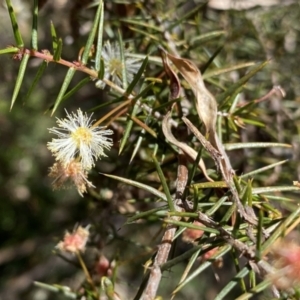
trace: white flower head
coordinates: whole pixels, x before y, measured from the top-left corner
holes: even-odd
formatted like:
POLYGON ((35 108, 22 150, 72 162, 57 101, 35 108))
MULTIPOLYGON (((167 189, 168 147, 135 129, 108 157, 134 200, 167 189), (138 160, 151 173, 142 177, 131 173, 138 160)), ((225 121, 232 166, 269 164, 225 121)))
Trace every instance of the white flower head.
POLYGON ((57 119, 58 127, 50 128, 49 132, 57 135, 58 138, 52 139, 52 141, 47 144, 48 148, 60 163, 64 164, 68 164, 74 159, 78 158, 82 165, 83 169, 88 170, 94 166, 96 160, 101 156, 105 156, 104 149, 110 150, 113 143, 111 138, 105 137, 108 135, 112 135, 114 131, 110 130, 104 129, 106 127, 92 126, 91 116, 88 117, 87 114, 83 114, 79 108, 76 115, 75 113, 69 114, 66 110, 67 118, 63 119, 57 119))
MULTIPOLYGON (((140 59, 130 57, 129 58, 130 54, 128 50, 124 50, 125 64, 124 66, 122 62, 120 47, 118 43, 111 44, 108 40, 104 45, 102 49, 102 57, 104 61, 105 70, 104 73, 104 78, 110 80, 122 88, 123 82, 123 71, 124 67, 125 67, 127 83, 130 84, 132 81, 134 76, 138 71, 142 64, 140 59)), ((105 83, 101 80, 96 81, 96 87, 104 89, 105 83)))

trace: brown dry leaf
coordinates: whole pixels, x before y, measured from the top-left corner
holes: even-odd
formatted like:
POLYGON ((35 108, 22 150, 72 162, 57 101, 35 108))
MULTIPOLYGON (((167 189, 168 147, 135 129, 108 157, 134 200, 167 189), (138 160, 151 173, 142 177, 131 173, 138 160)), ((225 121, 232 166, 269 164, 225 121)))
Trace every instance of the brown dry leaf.
MULTIPOLYGON (((194 161, 196 160, 197 156, 198 153, 193 149, 186 144, 177 140, 172 133, 171 129, 170 118, 171 112, 168 112, 164 118, 162 124, 162 129, 165 136, 168 141, 172 144, 176 146, 180 149, 186 154, 194 161)), ((201 158, 199 162, 199 167, 202 171, 207 180, 211 182, 215 182, 212 178, 210 178, 208 174, 203 160, 201 158)))
POLYGON ((196 106, 197 112, 200 118, 204 124, 206 128, 206 133, 211 133, 215 132, 215 129, 217 117, 217 103, 213 95, 209 92, 205 86, 201 73, 197 67, 192 61, 185 59, 176 57, 166 52, 167 57, 171 60, 187 82, 188 82, 196 98, 196 106))
POLYGON ((165 71, 168 76, 170 80, 170 86, 169 84, 170 92, 170 100, 173 100, 179 98, 180 94, 180 89, 181 87, 179 79, 177 75, 171 67, 170 68, 169 62, 166 56, 166 52, 162 49, 161 50, 161 55, 165 71))
MULTIPOLYGON (((241 201, 233 179, 235 173, 232 167, 229 159, 226 153, 222 143, 219 138, 216 131, 217 111, 217 103, 214 96, 209 92, 205 86, 201 73, 195 64, 189 60, 173 56, 166 52, 167 57, 170 59, 191 87, 196 99, 196 108, 199 116, 206 128, 206 134, 209 134, 209 141, 206 140, 198 130, 187 118, 183 117, 183 120, 189 128, 195 135, 210 154, 217 164, 222 174, 223 178, 227 184, 232 194, 233 200, 236 205, 239 212, 244 219, 249 223, 255 225, 257 224, 257 219, 252 208, 247 207, 247 212, 241 201)), ((187 145, 176 140, 172 133, 169 125, 170 113, 168 113, 163 121, 163 133, 170 142, 178 147, 193 159, 196 159, 197 152, 187 145)), ((199 165, 207 178, 205 171, 207 170, 203 168, 204 162, 200 160, 199 165)))

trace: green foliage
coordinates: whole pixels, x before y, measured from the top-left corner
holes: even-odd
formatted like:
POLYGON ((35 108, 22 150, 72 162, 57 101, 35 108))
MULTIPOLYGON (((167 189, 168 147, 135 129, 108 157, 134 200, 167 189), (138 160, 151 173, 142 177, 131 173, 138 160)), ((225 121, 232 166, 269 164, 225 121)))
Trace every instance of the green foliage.
MULTIPOLYGON (((0 159, 2 166, 1 183, 5 188, 0 206, 3 216, 0 225, 4 242, 2 251, 12 252, 11 258, 0 260, 1 282, 9 292, 14 291, 15 299, 36 299, 42 291, 47 299, 98 299, 101 295, 111 299, 188 299, 249 299, 254 296, 268 298, 297 299, 299 283, 299 267, 292 257, 299 258, 300 246, 290 240, 298 238, 299 209, 296 198, 300 188, 295 163, 299 157, 291 145, 299 145, 299 116, 296 96, 299 92, 294 79, 287 83, 289 76, 298 75, 294 61, 298 40, 296 4, 264 8, 256 7, 242 11, 213 9, 206 3, 195 4, 186 1, 120 2, 87 1, 70 3, 64 7, 71 17, 66 24, 58 18, 45 25, 41 19, 49 10, 60 11, 53 4, 36 1, 32 4, 32 27, 26 22, 31 40, 29 44, 13 3, 7 0, 7 15, 11 22, 15 46, 0 45, 0 60, 9 53, 13 59, 4 63, 9 66, 1 75, 8 84, 0 86, 1 103, 0 112, 11 125, 6 127, 0 159), (73 180, 73 190, 51 191, 51 183, 46 175, 51 159, 45 144, 51 140, 47 130, 54 122, 50 117, 68 111, 70 120, 78 110, 94 112, 88 133, 99 130, 109 133, 102 125, 113 130, 113 147, 106 146, 102 160, 94 153, 91 166, 83 169, 81 148, 70 161, 64 161, 48 146, 57 161, 49 173, 56 173, 53 188, 62 187, 67 179, 73 180), (10 285, 6 279, 16 277, 22 272, 30 283, 35 281, 35 288, 10 285), (77 250, 70 250, 66 241, 74 236, 85 241, 77 250), (20 169, 14 177, 13 168, 25 168, 29 160, 32 165, 28 177, 23 176, 20 169), (38 265, 42 275, 35 277, 30 272, 38 265), (68 22, 73 31, 68 41, 65 27, 68 22), (67 286, 66 277, 77 283, 67 286), (219 112, 212 109, 215 98, 219 112), (74 230, 63 238, 64 230, 74 230), (7 103, 5 98, 10 100, 11 114, 7 103), (77 198, 76 190, 85 197, 77 198), (280 265, 284 261, 290 269, 280 265), (285 91, 277 85, 282 82, 285 91), (11 250, 20 247, 19 253, 11 250), (47 270, 54 265, 50 275, 47 270), (26 106, 21 107, 21 98, 26 106)), ((0 291, 0 297, 7 297, 6 291, 0 291)), ((63 119, 56 130, 63 130, 63 119)))

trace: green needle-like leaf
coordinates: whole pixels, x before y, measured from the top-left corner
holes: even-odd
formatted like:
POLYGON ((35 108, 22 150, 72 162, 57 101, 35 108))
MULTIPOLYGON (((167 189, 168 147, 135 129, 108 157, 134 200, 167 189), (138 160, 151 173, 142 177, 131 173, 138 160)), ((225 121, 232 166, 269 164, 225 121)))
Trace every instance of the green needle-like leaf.
POLYGON ((190 258, 196 251, 197 253, 200 248, 200 251, 203 247, 203 245, 196 245, 191 249, 176 257, 170 260, 164 264, 161 268, 162 271, 168 270, 174 266, 181 262, 183 262, 190 258))
POLYGON ((220 233, 217 229, 215 229, 203 226, 195 225, 190 223, 179 221, 178 221, 171 219, 165 219, 164 222, 166 223, 184 227, 197 230, 202 230, 202 231, 214 234, 216 234, 216 235, 220 233))
MULTIPOLYGON (((59 61, 61 59, 62 47, 63 43, 61 38, 59 38, 57 42, 57 46, 53 56, 53 60, 55 61, 59 61)), ((53 45, 54 47, 54 42, 53 45)))
POLYGON ((73 68, 69 68, 69 69, 66 75, 63 83, 58 96, 55 102, 54 107, 51 114, 52 116, 56 110, 61 102, 65 94, 67 89, 68 89, 70 83, 76 71, 77 70, 73 68))
POLYGON ((124 44, 122 38, 122 36, 120 30, 118 30, 118 40, 120 52, 120 56, 122 64, 122 84, 124 89, 126 89, 128 85, 126 70, 126 66, 124 50, 124 44))
POLYGON ((201 189, 210 188, 222 188, 227 187, 227 185, 225 181, 213 181, 215 182, 210 182, 198 183, 191 185, 191 188, 201 189))
POLYGON ((53 53, 57 53, 56 52, 58 45, 58 41, 57 37, 56 30, 52 21, 50 23, 50 28, 52 40, 52 43, 53 53))
POLYGON ((119 21, 126 23, 143 27, 159 32, 163 32, 163 30, 159 27, 156 26, 152 24, 146 23, 148 22, 144 22, 141 20, 135 20, 131 18, 126 18, 128 19, 122 19, 119 21))
MULTIPOLYGON (((237 300, 245 300, 253 298, 253 296, 258 294, 270 287, 271 283, 272 285, 272 281, 269 277, 258 284, 248 292, 247 292, 236 298, 234 299, 237 300)), ((297 299, 295 298, 294 298, 292 299, 297 299)), ((285 297, 284 299, 286 299, 285 297)), ((290 299, 289 297, 288 299, 290 299)))
POLYGON ((36 281, 34 281, 33 284, 38 287, 41 288, 45 289, 46 291, 50 291, 50 292, 62 295, 68 299, 77 299, 78 297, 79 296, 75 293, 70 291, 70 288, 68 287, 57 285, 52 285, 36 281))
POLYGON ((102 108, 111 106, 113 104, 120 103, 124 101, 124 97, 122 96, 120 97, 119 97, 110 101, 106 102, 103 103, 97 106, 93 107, 90 111, 94 111, 99 110, 102 108))
POLYGON ((32 49, 37 50, 38 48, 38 0, 34 0, 33 9, 33 16, 32 27, 31 44, 32 49))
MULTIPOLYGON (((60 104, 64 102, 64 101, 68 99, 78 91, 84 86, 92 80, 88 77, 87 77, 85 78, 78 83, 77 85, 64 95, 60 102, 60 104)), ((54 105, 53 103, 53 105, 49 107, 49 110, 53 109, 54 105)))
POLYGON ((202 45, 206 42, 216 38, 220 38, 218 37, 223 36, 226 34, 226 31, 220 30, 222 31, 212 31, 193 38, 192 38, 190 42, 193 46, 198 43, 202 43, 200 44, 202 45))
POLYGON ((100 68, 98 73, 98 77, 101 81, 104 77, 105 73, 105 65, 103 60, 101 57, 100 61, 100 65, 99 69, 100 68))
MULTIPOLYGON (((189 273, 192 268, 199 257, 199 253, 201 252, 201 249, 198 249, 190 258, 187 265, 186 266, 184 272, 182 274, 178 285, 180 285, 185 280, 189 273)), ((176 292, 172 294, 175 295, 176 293, 176 292)))
POLYGON ((180 24, 185 20, 189 18, 199 12, 201 8, 202 8, 206 5, 202 3, 196 6, 196 7, 189 11, 184 15, 180 18, 174 22, 172 22, 170 26, 168 26, 167 30, 170 31, 175 27, 180 24))
POLYGON ((229 99, 232 94, 234 94, 235 91, 242 86, 251 78, 258 72, 266 66, 269 62, 270 61, 265 61, 254 68, 247 74, 234 84, 232 84, 230 88, 229 88, 224 92, 220 94, 216 97, 218 102, 221 103, 221 104, 219 109, 222 109, 225 105, 227 103, 226 99, 229 99))
POLYGON ((1 54, 5 54, 12 53, 10 54, 17 53, 20 51, 19 48, 15 47, 7 47, 9 48, 1 49, 0 52, 0 56, 1 54))
POLYGON ((231 247, 232 246, 227 245, 223 247, 213 255, 209 261, 206 261, 203 263, 193 272, 181 283, 178 286, 172 293, 173 294, 177 293, 180 290, 188 283, 197 276, 209 267, 215 259, 217 259, 223 256, 228 252, 230 251, 231 247))
POLYGON ((156 213, 162 211, 167 212, 168 207, 167 205, 163 205, 163 206, 158 207, 144 212, 135 214, 134 216, 130 217, 127 219, 126 224, 130 224, 140 219, 144 219, 148 217, 152 216, 156 213))
POLYGON ((126 126, 123 137, 120 143, 119 154, 121 154, 128 140, 132 127, 134 123, 132 119, 131 118, 135 116, 139 108, 140 107, 136 104, 135 104, 131 113, 130 116, 129 115, 126 122, 126 126))
POLYGON ((293 186, 269 186, 271 187, 267 187, 253 188, 252 191, 253 194, 258 194, 267 193, 276 192, 293 191, 299 191, 300 189, 299 187, 293 186))
POLYGON ((142 64, 137 73, 134 77, 132 81, 128 87, 127 87, 126 91, 127 95, 131 94, 131 93, 138 82, 141 78, 146 67, 148 63, 148 56, 146 56, 142 64))
POLYGON ((141 98, 143 98, 149 91, 150 90, 152 89, 155 83, 153 82, 151 83, 144 88, 138 95, 133 98, 133 101, 134 103, 141 98))
POLYGON ((216 76, 236 70, 253 66, 257 63, 253 62, 246 62, 248 63, 244 63, 229 67, 226 67, 215 70, 210 71, 203 74, 203 79, 206 79, 211 77, 216 76))
MULTIPOLYGON (((98 78, 102 79, 104 75, 104 64, 102 64, 101 63, 101 58, 103 42, 104 16, 104 7, 103 5, 99 5, 101 6, 100 11, 100 16, 98 32, 98 36, 96 49, 95 62, 95 68, 97 72, 102 71, 103 75, 99 74, 100 77, 98 78)), ((102 62, 103 63, 103 60, 102 62)))
POLYGON ((281 224, 276 227, 276 229, 269 238, 265 241, 261 247, 261 251, 263 252, 263 255, 270 250, 270 248, 275 241, 281 236, 283 235, 285 231, 290 225, 294 220, 299 218, 300 210, 299 206, 298 208, 293 211, 285 220, 281 222, 281 224))
POLYGON ((167 198, 165 194, 163 193, 162 193, 154 188, 145 184, 135 181, 125 178, 117 176, 106 174, 102 174, 105 176, 122 182, 142 189, 147 191, 155 196, 156 196, 163 200, 163 201, 167 201, 167 198))
POLYGON ((82 88, 84 86, 90 82, 92 80, 88 77, 86 77, 77 84, 76 85, 75 87, 71 89, 68 93, 65 94, 61 100, 61 103, 68 99, 69 98, 82 88))
POLYGON ((103 4, 101 0, 99 2, 99 3, 97 11, 95 16, 94 19, 93 25, 91 30, 86 44, 81 58, 81 62, 83 65, 87 65, 86 64, 90 55, 90 52, 93 46, 95 38, 99 24, 101 15, 102 7, 103 4))
POLYGON ((158 162, 156 158, 156 157, 153 156, 152 158, 156 168, 161 183, 164 191, 167 198, 168 203, 170 211, 173 212, 175 211, 174 201, 171 195, 167 184, 166 179, 158 162))
POLYGON ((230 291, 237 285, 241 278, 242 279, 249 274, 249 269, 246 267, 245 267, 237 274, 236 275, 218 294, 215 298, 215 300, 223 300, 225 296, 227 296, 230 291))
POLYGON ((25 97, 24 102, 26 102, 31 95, 32 92, 42 76, 48 65, 49 64, 45 61, 43 61, 39 68, 35 77, 32 82, 32 83, 25 97))
POLYGON ((260 168, 242 175, 239 177, 242 178, 249 177, 265 171, 275 167, 282 164, 286 163, 289 160, 282 160, 284 161, 280 161, 273 164, 271 164, 265 167, 260 168))
POLYGON ((30 56, 30 54, 26 53, 23 56, 20 66, 18 75, 16 81, 15 87, 13 93, 10 110, 11 110, 16 100, 20 90, 21 84, 22 84, 26 69, 30 56))
POLYGON ((24 47, 24 43, 20 32, 19 29, 15 14, 10 0, 6 0, 6 2, 8 9, 9 15, 10 17, 13 30, 15 39, 17 46, 21 48, 24 47))
POLYGON ((211 55, 209 59, 201 69, 201 73, 203 74, 203 80, 204 78, 204 74, 209 66, 211 65, 214 60, 222 50, 224 47, 223 45, 221 46, 215 50, 213 54, 211 55))
POLYGON ((141 135, 139 136, 135 146, 132 152, 131 158, 130 159, 130 163, 132 162, 138 152, 139 148, 140 149, 142 142, 144 138, 145 130, 142 130, 141 135))
POLYGON ((217 201, 213 207, 208 210, 207 209, 206 215, 209 216, 213 215, 224 203, 224 202, 228 200, 228 198, 229 197, 226 196, 222 197, 217 201))

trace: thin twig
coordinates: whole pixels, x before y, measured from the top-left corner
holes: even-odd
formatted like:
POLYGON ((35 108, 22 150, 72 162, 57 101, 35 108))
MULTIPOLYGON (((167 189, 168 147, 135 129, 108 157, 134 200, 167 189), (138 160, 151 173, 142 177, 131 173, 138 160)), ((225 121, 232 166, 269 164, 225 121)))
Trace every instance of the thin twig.
POLYGON ((98 297, 98 291, 90 274, 85 264, 79 251, 76 251, 76 255, 84 272, 85 275, 88 282, 91 286, 97 295, 98 297))
MULTIPOLYGON (((142 295, 141 300, 153 300, 156 295, 162 275, 161 268, 162 265, 167 262, 168 258, 171 248, 175 233, 176 233, 177 226, 169 224, 167 227, 162 239, 161 243, 158 247, 158 250, 152 267, 151 268, 147 285, 142 295)), ((188 177, 187 161, 185 157, 181 151, 178 157, 179 162, 178 166, 177 175, 176 195, 175 208, 177 212, 183 210, 176 204, 181 201, 183 201, 182 196, 185 189, 188 177)), ((175 221, 179 221, 180 217, 174 216, 170 218, 175 221)))
POLYGON ((194 134, 198 140, 202 143, 203 147, 209 152, 217 164, 222 174, 223 178, 227 184, 232 194, 233 199, 241 216, 249 223, 253 225, 257 225, 257 219, 251 207, 247 207, 247 212, 244 206, 243 206, 239 197, 238 192, 235 185, 233 180, 234 172, 228 157, 221 142, 220 141, 216 133, 217 132, 212 132, 210 136, 210 142, 205 139, 205 138, 191 122, 187 118, 183 117, 182 119, 189 128, 194 134))

